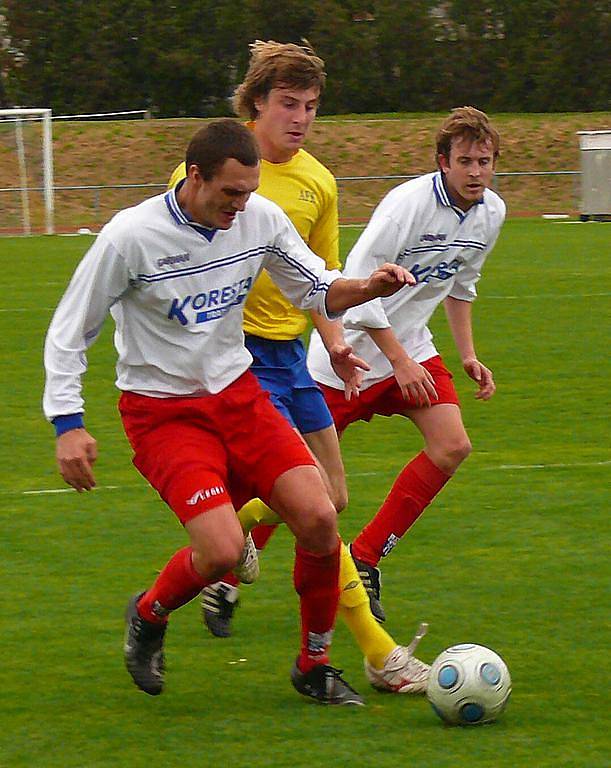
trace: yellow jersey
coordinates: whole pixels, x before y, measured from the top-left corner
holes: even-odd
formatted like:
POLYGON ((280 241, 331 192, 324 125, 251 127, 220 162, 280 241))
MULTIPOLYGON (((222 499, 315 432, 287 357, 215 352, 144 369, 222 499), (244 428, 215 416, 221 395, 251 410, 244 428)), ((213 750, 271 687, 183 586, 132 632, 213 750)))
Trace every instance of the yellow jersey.
MULTIPOLYGON (((272 163, 262 159, 258 193, 273 201, 284 210, 303 239, 314 252, 325 261, 328 269, 341 269, 339 257, 337 187, 335 179, 329 170, 305 150, 301 149, 286 163, 272 163)), ((263 271, 250 291, 244 307, 244 332, 271 340, 292 340, 298 338, 307 327, 307 319, 303 312, 292 305, 284 296, 269 276, 267 272, 263 271)), ((187 175, 184 161, 175 169, 170 178, 168 188, 172 188, 187 175)))

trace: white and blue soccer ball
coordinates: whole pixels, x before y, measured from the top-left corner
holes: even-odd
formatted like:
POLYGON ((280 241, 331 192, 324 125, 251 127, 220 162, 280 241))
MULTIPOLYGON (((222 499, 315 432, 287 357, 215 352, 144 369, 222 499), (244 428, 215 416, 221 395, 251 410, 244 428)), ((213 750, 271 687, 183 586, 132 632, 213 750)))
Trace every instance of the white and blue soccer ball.
POLYGON ((499 655, 489 648, 475 644, 459 644, 448 648, 435 659, 430 670, 426 694, 428 699, 437 715, 446 723, 452 725, 474 725, 493 722, 503 713, 511 693, 511 680, 509 671, 505 663, 499 655))

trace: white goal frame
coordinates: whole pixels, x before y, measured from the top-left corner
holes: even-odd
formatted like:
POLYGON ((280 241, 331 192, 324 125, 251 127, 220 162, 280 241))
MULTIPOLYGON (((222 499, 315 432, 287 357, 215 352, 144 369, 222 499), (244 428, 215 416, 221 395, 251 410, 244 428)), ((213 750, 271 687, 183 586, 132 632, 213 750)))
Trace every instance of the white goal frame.
POLYGON ((42 127, 43 192, 45 208, 45 234, 54 234, 54 190, 53 167, 52 128, 52 110, 44 108, 13 108, 13 109, 0 109, 0 118, 7 118, 15 123, 15 131, 20 172, 20 188, 22 199, 22 206, 24 230, 25 234, 30 234, 28 189, 25 166, 25 160, 22 135, 22 120, 29 120, 40 119, 42 127))

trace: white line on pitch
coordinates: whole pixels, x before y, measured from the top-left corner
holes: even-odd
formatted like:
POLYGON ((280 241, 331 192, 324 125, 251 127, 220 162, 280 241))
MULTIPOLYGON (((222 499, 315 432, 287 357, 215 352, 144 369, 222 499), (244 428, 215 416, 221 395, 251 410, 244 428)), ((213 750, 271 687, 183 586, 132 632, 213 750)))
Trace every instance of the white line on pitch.
POLYGON ((46 311, 54 311, 55 308, 50 307, 46 307, 28 308, 23 307, 19 308, 0 308, 1 313, 33 312, 46 311))
MULTIPOLYGON (((483 471, 502 470, 520 470, 558 468, 591 467, 598 466, 606 466, 611 465, 611 459, 606 461, 566 463, 534 464, 505 464, 489 467, 480 467, 483 471)), ((72 488, 62 488, 58 489, 44 489, 21 491, 22 495, 39 495, 68 493, 77 492, 72 488)), ((121 486, 111 485, 96 486, 93 490, 110 490, 123 489, 129 487, 146 487, 135 484, 129 484, 121 486)), ((384 471, 372 471, 368 472, 355 472, 347 473, 349 477, 363 477, 376 476, 386 474, 384 471)))
POLYGON ((611 295, 611 292, 595 292, 597 293, 563 294, 546 294, 524 295, 483 295, 479 298, 486 299, 510 300, 533 299, 578 299, 596 297, 605 297, 611 295))
MULTIPOLYGON (((54 494, 69 493, 76 492, 74 488, 68 487, 70 488, 51 489, 47 489, 33 490, 21 491, 22 495, 37 495, 54 494)), ((126 486, 105 485, 103 486, 96 486, 93 490, 119 489, 126 486)))
MULTIPOLYGON (((606 466, 611 465, 611 460, 604 461, 565 463, 533 464, 505 464, 493 466, 479 467, 482 471, 515 470, 548 469, 552 469, 556 468, 567 469, 578 467, 585 467, 606 466)), ((348 477, 365 477, 386 474, 384 471, 378 471, 376 472, 356 472, 348 473, 348 477)))
POLYGON ((564 463, 534 464, 528 464, 522 465, 518 464, 514 465, 509 464, 496 467, 483 467, 484 470, 493 470, 498 469, 505 470, 540 469, 557 468, 568 469, 578 467, 587 467, 611 465, 611 460, 604 460, 606 461, 588 462, 564 463))

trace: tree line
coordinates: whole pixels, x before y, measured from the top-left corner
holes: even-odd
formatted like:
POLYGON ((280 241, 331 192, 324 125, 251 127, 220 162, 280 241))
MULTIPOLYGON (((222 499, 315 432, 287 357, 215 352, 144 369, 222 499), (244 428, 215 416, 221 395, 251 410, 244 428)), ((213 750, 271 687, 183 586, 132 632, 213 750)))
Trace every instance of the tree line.
POLYGON ((503 0, 437 2, 432 0, 284 0, 280 6, 276 0, 82 0, 0 0, 0 106, 50 107, 58 114, 147 108, 159 117, 232 114, 228 99, 247 67, 249 43, 258 38, 289 42, 307 38, 327 64, 328 84, 321 107, 322 114, 444 110, 466 102, 492 112, 605 111, 611 105, 610 26, 611 12, 608 0, 503 0))

